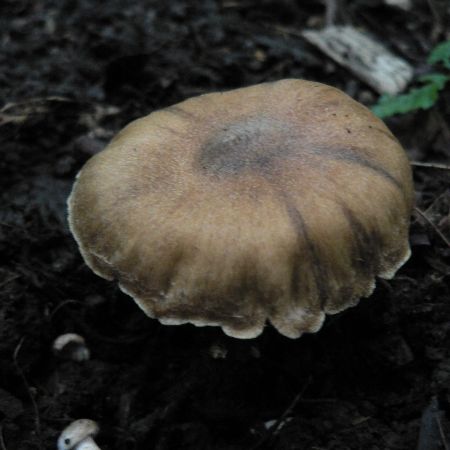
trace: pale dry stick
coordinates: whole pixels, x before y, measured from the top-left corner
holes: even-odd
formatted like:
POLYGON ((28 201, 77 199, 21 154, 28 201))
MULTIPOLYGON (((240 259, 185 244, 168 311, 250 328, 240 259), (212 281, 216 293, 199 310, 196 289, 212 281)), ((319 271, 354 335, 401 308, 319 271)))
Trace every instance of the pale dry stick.
POLYGON ((435 231, 441 238, 450 249, 450 242, 446 237, 439 229, 424 212, 417 207, 413 208, 417 214, 418 213, 428 224, 432 226, 432 227, 435 231))
POLYGON ((437 163, 428 163, 424 162, 412 161, 411 164, 412 166, 419 167, 431 168, 435 169, 450 170, 450 165, 443 164, 437 163))
POLYGON ((28 392, 31 401, 35 416, 35 428, 38 439, 39 444, 39 448, 42 449, 41 436, 41 428, 38 408, 35 399, 25 375, 18 362, 18 355, 25 339, 25 337, 22 337, 19 342, 19 343, 15 349, 13 355, 13 361, 16 368, 28 392))
POLYGON ((393 53, 382 43, 364 31, 349 25, 334 25, 325 27, 319 30, 313 29, 306 29, 302 31, 302 38, 335 62, 348 70, 379 93, 395 95, 399 93, 406 87, 413 77, 413 68, 406 60, 393 53))

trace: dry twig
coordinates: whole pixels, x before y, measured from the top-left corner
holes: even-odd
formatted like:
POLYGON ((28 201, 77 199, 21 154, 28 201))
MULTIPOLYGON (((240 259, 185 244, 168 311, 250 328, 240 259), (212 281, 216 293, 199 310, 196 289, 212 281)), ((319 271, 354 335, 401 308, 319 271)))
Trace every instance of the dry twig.
POLYGON ((446 435, 445 434, 442 424, 442 421, 440 416, 435 416, 435 419, 437 423, 442 444, 443 444, 444 450, 449 450, 449 447, 446 435))
POLYGON ((1 425, 0 426, 0 449, 3 450, 7 450, 7 447, 6 447, 3 435, 3 429, 1 425))
POLYGON ((301 400, 306 390, 309 386, 311 382, 311 378, 309 378, 304 385, 299 393, 298 393, 290 404, 280 417, 277 420, 273 426, 271 426, 267 434, 264 435, 250 450, 255 450, 261 447, 267 440, 271 440, 280 428, 281 425, 286 419, 295 407, 301 400))
POLYGON ((326 9, 325 16, 325 22, 326 26, 330 26, 334 25, 336 21, 337 11, 337 0, 325 0, 326 9))
POLYGON ((443 164, 437 163, 428 163, 424 162, 412 161, 411 164, 412 166, 429 168, 446 170, 450 170, 450 165, 443 164))
POLYGON ((441 238, 450 249, 450 242, 446 237, 432 221, 426 214, 426 213, 421 210, 417 207, 414 208, 414 209, 416 213, 426 221, 435 231, 441 238))

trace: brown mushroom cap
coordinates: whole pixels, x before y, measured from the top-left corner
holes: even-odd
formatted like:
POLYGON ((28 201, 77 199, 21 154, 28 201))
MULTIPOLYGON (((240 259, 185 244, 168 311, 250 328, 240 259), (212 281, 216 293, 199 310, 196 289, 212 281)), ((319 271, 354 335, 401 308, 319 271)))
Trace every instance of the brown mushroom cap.
POLYGON ((166 324, 219 325, 231 337, 250 338, 260 335, 267 319, 284 335, 292 338, 320 329, 326 313, 335 313, 356 304, 359 298, 370 295, 374 288, 376 276, 390 278, 409 257, 408 230, 413 198, 411 169, 403 149, 384 124, 363 106, 333 87, 303 80, 282 80, 227 92, 202 95, 153 113, 130 124, 116 136, 106 149, 89 160, 80 172, 69 200, 69 223, 85 260, 94 272, 107 279, 117 279, 123 291, 132 296, 146 313, 166 324))

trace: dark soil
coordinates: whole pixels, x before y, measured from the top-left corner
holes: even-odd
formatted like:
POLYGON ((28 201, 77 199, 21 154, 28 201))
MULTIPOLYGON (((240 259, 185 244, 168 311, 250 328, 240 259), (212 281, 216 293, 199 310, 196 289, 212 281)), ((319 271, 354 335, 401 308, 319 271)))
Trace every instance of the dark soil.
MULTIPOLYGON (((102 427, 96 441, 102 449, 415 449, 422 429, 421 450, 443 449, 447 434, 450 392, 450 249, 444 240, 450 229, 450 171, 443 169, 414 167, 418 209, 426 214, 414 213, 411 230, 412 257, 391 282, 380 281, 373 296, 342 314, 328 318, 321 332, 294 340, 285 339, 269 327, 255 340, 228 339, 220 329, 164 326, 146 317, 131 299, 87 269, 67 228, 65 202, 77 171, 90 156, 99 151, 118 130, 133 119, 193 95, 289 77, 312 79, 336 86, 369 105, 378 97, 370 88, 303 41, 298 34, 304 27, 322 27, 326 9, 320 1, 186 1, 3 0, 0 4, 1 45, 0 60, 0 151, 0 254, 0 450, 52 449, 61 430, 75 418, 92 418, 102 427), (92 358, 81 363, 53 355, 52 342, 60 333, 78 332, 88 343, 92 358), (217 348, 227 353, 225 358, 212 358, 217 348)), ((426 57, 435 44, 450 37, 447 0, 416 1, 409 12, 387 6, 380 0, 349 0, 338 3, 337 22, 361 27, 413 64, 419 74, 427 70, 426 57)), ((387 121, 414 161, 447 163, 450 155, 450 95, 446 91, 432 109, 387 121)))

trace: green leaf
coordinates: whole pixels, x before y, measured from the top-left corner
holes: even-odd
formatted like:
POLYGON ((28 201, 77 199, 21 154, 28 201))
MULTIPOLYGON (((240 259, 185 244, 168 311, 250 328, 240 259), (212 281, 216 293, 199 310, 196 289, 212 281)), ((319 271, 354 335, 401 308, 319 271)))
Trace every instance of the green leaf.
POLYGON ((434 84, 437 88, 438 90, 442 90, 445 86, 446 82, 450 80, 450 76, 442 74, 443 73, 433 73, 421 76, 418 80, 421 82, 434 84))
MULTIPOLYGON (((450 76, 442 73, 431 73, 421 76, 417 80, 425 85, 420 87, 411 89, 406 93, 398 96, 392 96, 386 95, 381 97, 375 105, 371 109, 379 118, 385 118, 396 114, 400 114, 422 109, 428 109, 434 105, 438 98, 439 91, 443 89, 448 81, 450 81, 450 76)), ((429 56, 427 61, 429 65, 440 63, 450 70, 450 41, 446 41, 441 43, 435 47, 429 56)))
POLYGON ((428 64, 432 65, 437 63, 441 63, 448 69, 450 69, 450 41, 446 41, 437 45, 432 51, 427 60, 428 64))
MULTIPOLYGON (((419 109, 427 109, 432 107, 437 101, 439 92, 443 89, 448 81, 450 81, 450 75, 446 75, 442 73, 432 73, 421 76, 417 80, 422 83, 426 83, 422 86, 417 88, 411 89, 405 94, 396 96, 384 95, 379 99, 377 104, 372 106, 372 110, 378 117, 383 118, 392 116, 396 114, 402 114, 419 109)), ((439 63, 450 70, 450 40, 437 45, 430 54, 427 61, 430 65, 439 63)))
POLYGON ((430 83, 418 88, 411 89, 408 93, 397 96, 382 96, 377 104, 372 107, 372 112, 382 119, 396 114, 406 113, 420 109, 428 109, 434 105, 438 97, 438 91, 444 86, 440 87, 438 84, 430 83))

